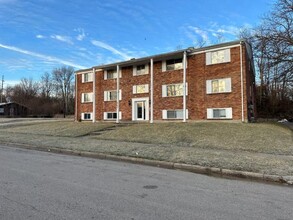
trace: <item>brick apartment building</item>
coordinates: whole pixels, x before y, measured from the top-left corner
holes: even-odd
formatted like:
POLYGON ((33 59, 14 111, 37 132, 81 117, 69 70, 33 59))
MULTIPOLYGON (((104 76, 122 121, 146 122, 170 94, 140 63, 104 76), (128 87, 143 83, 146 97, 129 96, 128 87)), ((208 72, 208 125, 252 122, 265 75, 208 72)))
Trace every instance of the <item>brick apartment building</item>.
POLYGON ((181 121, 204 120, 233 120, 245 122, 253 120, 256 114, 255 105, 255 76, 253 59, 250 45, 245 41, 240 40, 201 48, 193 48, 136 59, 94 67, 76 71, 76 93, 75 120, 80 121, 135 121, 147 121, 151 123, 158 121, 172 121, 177 120, 181 121))

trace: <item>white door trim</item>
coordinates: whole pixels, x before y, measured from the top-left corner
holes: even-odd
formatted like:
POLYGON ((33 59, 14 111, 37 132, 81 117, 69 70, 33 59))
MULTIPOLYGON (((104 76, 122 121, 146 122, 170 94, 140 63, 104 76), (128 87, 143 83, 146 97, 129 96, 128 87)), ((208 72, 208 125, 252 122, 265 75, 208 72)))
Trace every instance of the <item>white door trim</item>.
POLYGON ((136 116, 137 110, 137 104, 135 103, 143 101, 145 102, 145 121, 148 121, 149 119, 149 97, 144 97, 142 98, 133 98, 132 101, 132 120, 134 121, 138 120, 136 116))

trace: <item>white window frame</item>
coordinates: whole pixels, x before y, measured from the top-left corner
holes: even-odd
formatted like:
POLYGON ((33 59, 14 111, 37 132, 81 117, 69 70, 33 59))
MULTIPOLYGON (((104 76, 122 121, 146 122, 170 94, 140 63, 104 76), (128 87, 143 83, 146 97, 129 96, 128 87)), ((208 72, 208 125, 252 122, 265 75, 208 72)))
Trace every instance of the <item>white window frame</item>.
MULTIPOLYGON (((162 119, 175 120, 181 120, 183 119, 183 111, 185 110, 181 109, 170 109, 168 110, 162 110, 162 119), (168 112, 170 111, 181 112, 182 116, 182 117, 172 118, 168 118, 168 112)), ((188 119, 188 109, 186 109, 186 119, 188 119)))
MULTIPOLYGON (((112 92, 116 92, 117 94, 117 90, 107 90, 109 91, 104 91, 104 101, 118 101, 115 99, 110 99, 111 97, 110 93, 112 92)), ((122 92, 120 88, 119 93, 119 100, 122 100, 122 92)))
POLYGON ((133 76, 138 76, 145 75, 149 74, 149 65, 147 64, 141 64, 143 65, 139 65, 133 66, 133 76), (138 66, 139 68, 140 66, 144 66, 145 67, 143 73, 141 70, 137 70, 138 66))
MULTIPOLYGON (((104 112, 104 120, 116 120, 116 118, 115 118, 111 117, 113 118, 108 118, 108 114, 115 114, 118 112, 104 112)), ((119 111, 119 120, 123 119, 122 118, 122 113, 123 112, 119 111)))
POLYGON ((232 90, 231 78, 223 78, 219 79, 216 79, 206 80, 206 93, 209 94, 225 93, 229 93, 233 91, 232 90), (218 86, 222 80, 223 83, 224 81, 225 86, 224 91, 214 91, 213 86, 213 82, 216 82, 214 81, 218 81, 218 86))
POLYGON ((216 50, 217 51, 206 52, 206 65, 210 65, 224 63, 231 62, 231 55, 230 48, 226 49, 224 49, 216 50), (219 53, 223 53, 223 60, 213 60, 214 55, 215 56, 219 56, 219 53))
POLYGON ((81 102, 84 103, 88 103, 93 102, 93 93, 82 93, 81 102), (85 100, 85 96, 88 95, 89 99, 90 100, 85 100))
POLYGON ((93 114, 92 112, 83 112, 85 113, 81 113, 81 120, 86 120, 84 121, 92 120, 93 114), (85 119, 85 115, 86 115, 89 114, 90 116, 90 118, 85 119))
MULTIPOLYGON (((183 62, 183 58, 171 58, 173 59, 163 60, 162 63, 162 72, 168 71, 181 70, 184 68, 183 62), (174 69, 168 69, 168 67, 167 62, 169 61, 174 61, 174 69), (180 63, 181 63, 180 67, 176 67, 176 64, 180 63), (175 61, 178 61, 179 60, 182 62, 175 63, 175 61)), ((179 66, 178 64, 177 66, 179 66)), ((187 65, 186 66, 187 68, 187 65)))
POLYGON ((207 119, 233 119, 233 112, 231 107, 229 108, 207 108, 207 119), (225 110, 225 117, 214 117, 214 111, 217 110, 225 110))
MULTIPOLYGON (((117 79, 117 69, 107 69, 109 70, 104 70, 104 80, 106 80, 117 79), (116 74, 113 78, 108 78, 109 71, 114 71, 113 74, 116 74)), ((122 78, 122 71, 120 68, 119 73, 119 78, 122 78)))
POLYGON ((149 93, 149 84, 143 84, 141 85, 134 85, 133 88, 133 94, 138 94, 149 93), (142 92, 143 91, 138 91, 138 89, 140 86, 144 86, 144 91, 142 92))
POLYGON ((83 73, 82 76, 82 83, 93 82, 93 73, 91 72, 86 72, 88 73, 83 73))
MULTIPOLYGON (((184 92, 183 91, 183 83, 174 83, 176 84, 172 84, 162 85, 162 97, 180 97, 183 96, 184 92), (179 95, 172 95, 172 96, 170 95, 168 96, 168 86, 173 86, 176 85, 174 86, 178 85, 182 85, 182 96, 181 94, 179 95)), ((186 97, 188 94, 188 83, 186 83, 186 97)))

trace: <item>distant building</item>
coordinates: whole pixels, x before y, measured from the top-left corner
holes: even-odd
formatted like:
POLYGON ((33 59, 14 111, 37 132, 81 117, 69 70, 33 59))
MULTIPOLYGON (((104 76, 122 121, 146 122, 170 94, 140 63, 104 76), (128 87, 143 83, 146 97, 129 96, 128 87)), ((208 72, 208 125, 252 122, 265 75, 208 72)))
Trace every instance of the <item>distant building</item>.
POLYGON ((0 117, 26 117, 28 113, 28 108, 24 106, 14 102, 10 102, 6 103, 0 103, 0 117))
POLYGON ((152 123, 156 121, 180 120, 184 121, 207 120, 233 120, 245 122, 253 120, 256 114, 255 103, 255 76, 254 65, 251 46, 246 42, 241 40, 200 48, 188 48, 183 50, 115 63, 103 65, 76 71, 76 109, 75 120, 100 121, 148 121, 152 123))

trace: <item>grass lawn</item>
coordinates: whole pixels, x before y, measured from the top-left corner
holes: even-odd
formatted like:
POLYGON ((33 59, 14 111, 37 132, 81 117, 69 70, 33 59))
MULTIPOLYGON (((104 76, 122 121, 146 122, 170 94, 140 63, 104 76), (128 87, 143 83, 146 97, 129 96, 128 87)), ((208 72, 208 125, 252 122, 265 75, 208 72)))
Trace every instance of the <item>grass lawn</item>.
POLYGON ((118 126, 113 123, 98 123, 84 122, 80 123, 66 120, 50 121, 31 121, 16 123, 0 123, 0 143, 15 143, 26 144, 47 149, 54 147, 82 151, 86 151, 125 156, 144 158, 165 161, 176 162, 229 169, 255 172, 268 174, 285 175, 293 175, 293 135, 292 130, 279 124, 265 123, 256 123, 254 124, 223 122, 167 123, 145 124, 122 124, 118 126), (95 132, 101 133, 97 135, 86 135, 95 132))
POLYGON ((0 131, 5 132, 19 134, 28 134, 43 135, 61 137, 76 137, 83 136, 95 131, 100 131, 110 127, 115 127, 115 124, 105 123, 93 123, 89 122, 79 123, 71 121, 64 121, 60 120, 61 121, 53 121, 46 122, 48 121, 40 122, 41 121, 35 122, 30 122, 18 124, 18 123, 1 127, 0 126, 0 131))
POLYGON ((293 155, 293 134, 291 130, 286 127, 276 124, 263 123, 257 124, 235 123, 198 122, 196 123, 168 123, 146 124, 135 124, 106 132, 96 137, 98 139, 134 142, 154 144, 174 145, 184 147, 189 147, 209 149, 219 149, 233 151, 238 150, 265 153, 272 153, 288 155, 293 155))

